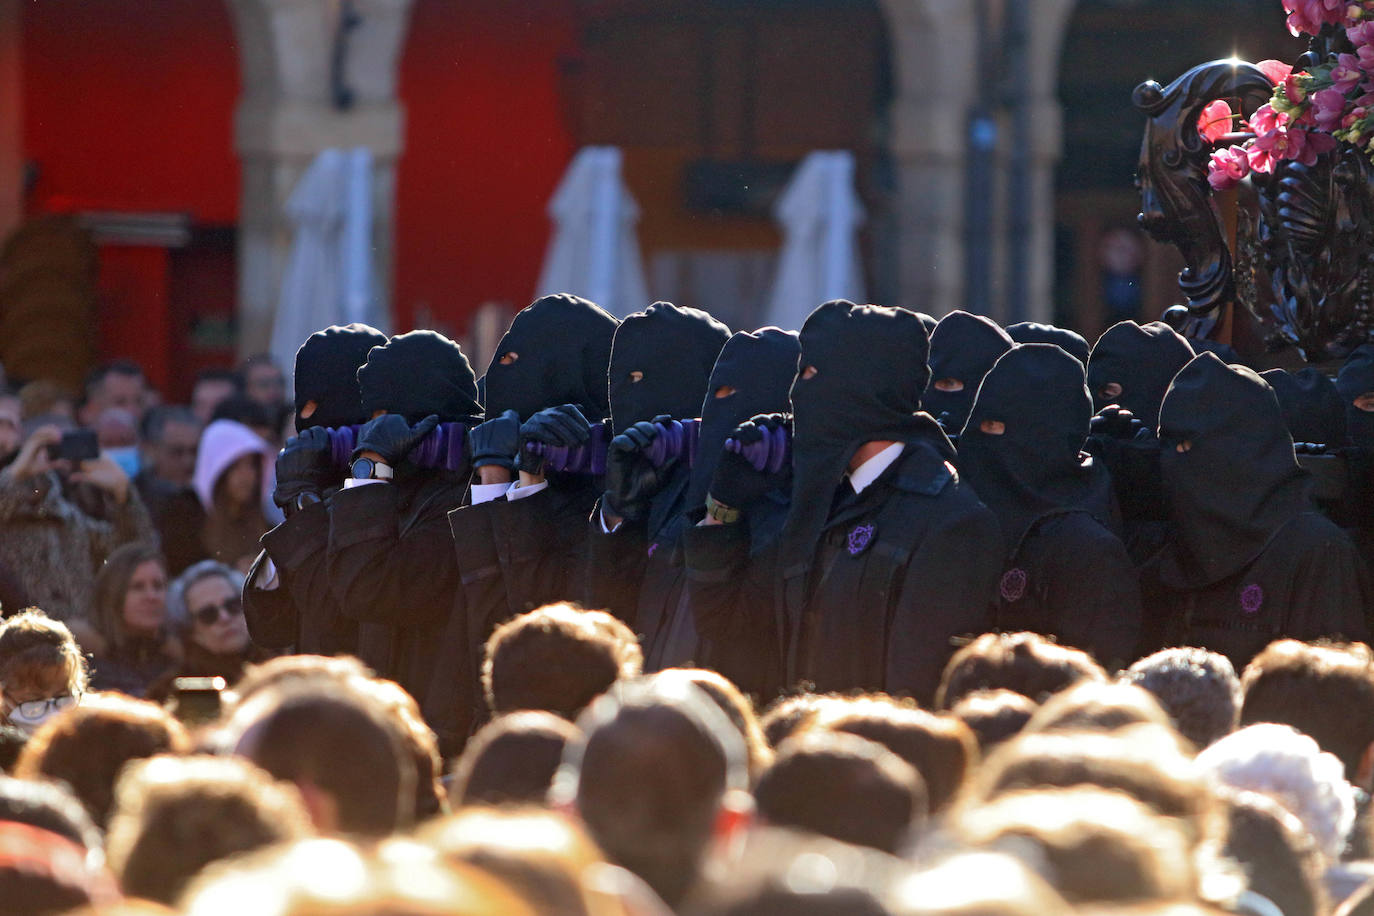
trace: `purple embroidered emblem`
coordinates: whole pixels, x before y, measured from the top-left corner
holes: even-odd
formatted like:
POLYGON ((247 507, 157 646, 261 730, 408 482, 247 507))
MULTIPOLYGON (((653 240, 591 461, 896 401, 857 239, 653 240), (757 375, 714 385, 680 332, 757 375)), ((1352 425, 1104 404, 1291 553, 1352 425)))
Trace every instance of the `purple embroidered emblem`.
POLYGON ((870 544, 876 529, 873 524, 857 526, 848 533, 847 548, 851 556, 856 556, 863 552, 870 544))
POLYGON ((999 590, 1001 597, 1008 602, 1016 602, 1024 596, 1028 580, 1027 572, 1020 568, 1013 568, 1005 573, 1000 581, 999 590))
POLYGON ((647 551, 647 556, 652 557, 658 548, 659 546, 658 542, 654 542, 654 543, 650 545, 647 551))
POLYGON ((1261 609, 1264 599, 1264 593, 1262 587, 1257 584, 1251 584, 1244 587, 1241 593, 1240 600, 1242 611, 1248 615, 1253 615, 1261 609))

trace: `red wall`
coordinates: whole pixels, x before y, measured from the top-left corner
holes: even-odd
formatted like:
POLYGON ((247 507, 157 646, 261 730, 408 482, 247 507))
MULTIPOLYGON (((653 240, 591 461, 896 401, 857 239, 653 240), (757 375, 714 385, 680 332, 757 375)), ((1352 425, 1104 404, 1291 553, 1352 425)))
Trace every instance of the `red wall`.
MULTIPOLYGON (((239 167, 233 147, 232 118, 239 91, 237 50, 228 11, 220 0, 47 0, 23 5, 24 155, 38 169, 38 180, 27 201, 30 212, 58 210, 169 211, 189 213, 196 224, 234 224, 238 215, 239 167)), ((101 356, 135 358, 164 391, 177 372, 173 360, 185 354, 186 342, 173 340, 176 308, 216 311, 232 309, 233 288, 217 291, 216 302, 170 303, 167 249, 156 247, 103 246, 100 251, 99 330, 101 356)))
POLYGON ((451 331, 462 332, 472 311, 489 299, 524 307, 533 295, 549 232, 545 206, 574 151, 559 92, 559 58, 576 51, 577 33, 572 0, 416 0, 401 69, 400 93, 406 108, 406 143, 398 175, 396 259, 396 328, 409 328, 424 308, 451 331))
POLYGON ((232 116, 239 92, 238 62, 232 25, 222 0, 48 0, 23 5, 24 51, 24 144, 26 156, 37 164, 40 177, 30 204, 38 208, 63 207, 189 211, 199 223, 233 223, 238 213, 239 170, 232 137, 232 116))

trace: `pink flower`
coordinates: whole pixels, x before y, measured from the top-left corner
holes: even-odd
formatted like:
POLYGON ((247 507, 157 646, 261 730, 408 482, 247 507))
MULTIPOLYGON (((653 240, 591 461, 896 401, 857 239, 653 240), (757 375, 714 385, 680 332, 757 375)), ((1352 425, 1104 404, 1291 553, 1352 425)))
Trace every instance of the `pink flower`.
POLYGON ((1260 62, 1255 66, 1275 85, 1282 83, 1291 74, 1293 67, 1283 62, 1271 58, 1260 62))
POLYGON ((1224 191, 1235 188, 1251 170, 1245 149, 1241 147, 1228 147, 1214 151, 1210 156, 1208 182, 1215 191, 1224 191))
POLYGON ((1340 121, 1340 127, 1347 130, 1360 121, 1364 120, 1368 116, 1369 110, 1364 107, 1355 107, 1345 114, 1340 121))
POLYGON ((1306 132, 1295 129, 1283 128, 1259 136, 1254 140, 1248 155, 1249 164, 1253 171, 1261 173, 1272 173, 1276 165, 1281 161, 1300 158, 1303 154, 1305 144, 1306 132))
POLYGON ((1283 0, 1283 7, 1288 14, 1287 21, 1290 32, 1295 35, 1304 34, 1317 35, 1324 24, 1341 25, 1346 19, 1346 0, 1283 0))
POLYGON ((1312 95, 1312 111, 1315 125, 1320 129, 1329 131, 1338 125, 1346 109, 1347 101, 1345 95, 1336 88, 1329 88, 1318 91, 1312 95))
POLYGON ((1287 113, 1278 112, 1268 103, 1258 108, 1250 120, 1251 130, 1260 135, 1266 134, 1281 128, 1288 124, 1290 117, 1287 113))
POLYGON ((1347 29, 1347 37, 1354 46, 1359 47, 1374 43, 1374 20, 1367 20, 1347 29))
POLYGON ((1199 118, 1198 129, 1201 136, 1210 143, 1215 143, 1223 136, 1230 131, 1233 113, 1227 101, 1223 100, 1218 100, 1211 103, 1204 108, 1199 118))
POLYGON ((1305 73, 1296 73, 1288 76, 1283 83, 1283 90, 1286 98, 1292 105, 1300 105, 1306 98, 1306 89, 1301 85, 1300 80, 1309 75, 1305 73))
POLYGON ((1366 76, 1361 66, 1359 58, 1354 54, 1343 53, 1338 56, 1336 64, 1331 73, 1334 88, 1343 94, 1354 90, 1366 76))

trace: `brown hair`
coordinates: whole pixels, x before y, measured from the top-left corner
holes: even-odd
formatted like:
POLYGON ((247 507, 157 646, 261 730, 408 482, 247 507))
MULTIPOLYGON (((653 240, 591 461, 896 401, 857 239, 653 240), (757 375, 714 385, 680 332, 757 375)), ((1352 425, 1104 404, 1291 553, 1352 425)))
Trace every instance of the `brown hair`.
POLYGON ((463 805, 521 803, 543 805, 567 745, 577 739, 579 732, 575 725, 547 711, 526 710, 502 715, 487 724, 470 740, 455 765, 449 800, 455 809, 463 805))
POLYGON ((857 735, 879 743, 913 766, 923 778, 931 814, 941 813, 957 796, 978 761, 977 744, 971 731, 960 720, 944 715, 937 715, 883 696, 875 695, 836 707, 833 718, 823 720, 822 724, 833 730, 857 735))
POLYGON ((1038 702, 1081 680, 1107 681, 1106 671, 1086 652, 1054 643, 1033 632, 1009 633, 985 633, 956 652, 945 667, 936 696, 936 709, 947 710, 968 694, 978 690, 998 688, 1010 689, 1038 702))
POLYGON ((310 819, 299 796, 291 786, 275 782, 264 772, 241 758, 207 757, 169 758, 157 757, 128 766, 116 786, 116 807, 110 823, 108 850, 110 864, 124 893, 172 905, 190 880, 207 865, 240 853, 310 835, 310 819))
POLYGON ((1089 788, 1012 793, 989 804, 963 813, 953 824, 956 834, 970 844, 984 848, 1016 848, 1028 844, 1039 853, 1052 876, 1051 882, 1068 903, 1111 902, 1145 902, 1163 899, 1196 899, 1199 880, 1186 837, 1166 818, 1159 817, 1138 801, 1122 793, 1089 788))
POLYGON ((1028 698, 1011 690, 999 689, 977 691, 964 697, 955 705, 950 714, 964 723, 975 736, 982 756, 986 756, 998 746, 1019 734, 1038 708, 1037 704, 1028 698))
POLYGON ((697 668, 671 668, 659 672, 654 676, 660 678, 681 678, 697 686, 723 711, 740 733, 748 753, 751 785, 772 760, 772 751, 765 737, 752 703, 729 679, 715 671, 697 668))
POLYGON ((191 741, 183 726, 157 705, 116 694, 97 694, 43 724, 23 750, 16 768, 16 776, 27 779, 51 778, 66 782, 100 828, 106 825, 111 809, 115 782, 122 767, 130 761, 163 753, 183 754, 189 751, 191 741))
POLYGON ((87 685, 87 668, 85 658, 67 626, 60 621, 50 619, 41 609, 30 607, 5 620, 0 626, 0 693, 8 685, 37 683, 48 673, 60 668, 64 671, 69 687, 74 694, 83 692, 87 685))
POLYGON ((1305 643, 1286 638, 1270 644, 1248 663, 1241 678, 1243 697, 1239 720, 1242 727, 1261 722, 1286 724, 1313 738, 1320 747, 1341 759, 1348 780, 1355 780, 1363 754, 1374 740, 1374 659, 1368 646, 1360 643, 1305 643))
POLYGON ((412 822, 415 793, 415 765, 403 738, 403 727, 372 693, 342 683, 328 686, 288 686, 260 693, 236 710, 232 726, 238 735, 238 751, 278 779, 313 784, 336 801, 340 832, 370 837, 384 836, 412 822))
POLYGON ((98 573, 95 585, 96 625, 113 650, 121 649, 129 639, 123 614, 125 600, 130 581, 138 567, 147 562, 157 562, 166 575, 167 563, 160 549, 156 544, 144 541, 135 541, 123 545, 111 552, 98 573))
POLYGON ((1172 730, 1171 720, 1151 693, 1131 684, 1088 681, 1076 684, 1049 698, 1025 726, 1024 733, 1077 730, 1111 732, 1130 725, 1152 724, 1172 730))
POLYGON ((925 794, 919 773, 912 766, 880 744, 858 736, 815 729, 783 743, 773 764, 762 774, 754 793, 760 815, 772 825, 801 828, 849 843, 898 854, 913 826, 924 820, 923 799, 925 794))
POLYGON ((639 675, 642 665, 642 652, 633 631, 607 612, 586 610, 567 602, 547 605, 510 620, 496 629, 486 643, 482 677, 487 704, 494 714, 522 709, 543 709, 574 720, 583 708, 619 680, 639 675))
POLYGON ((403 744, 414 762, 416 773, 415 818, 420 821, 446 812, 447 795, 440 780, 443 767, 436 735, 425 721, 417 703, 400 685, 390 680, 372 678, 355 680, 356 685, 378 699, 389 712, 399 726, 403 744))

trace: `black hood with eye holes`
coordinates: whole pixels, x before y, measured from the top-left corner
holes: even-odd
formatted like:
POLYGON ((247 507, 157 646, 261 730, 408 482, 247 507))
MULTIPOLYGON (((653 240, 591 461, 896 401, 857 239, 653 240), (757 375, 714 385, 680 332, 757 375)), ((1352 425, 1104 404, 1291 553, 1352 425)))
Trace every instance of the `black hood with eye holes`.
POLYGON ((355 323, 344 326, 331 326, 311 334, 298 350, 295 358, 294 381, 296 428, 299 433, 312 426, 336 428, 365 422, 369 417, 363 410, 357 372, 366 362, 371 348, 387 344, 387 336, 380 331, 365 324, 355 323), (317 404, 310 418, 302 418, 301 412, 310 400, 317 404))
POLYGON ((1084 510, 1106 526, 1112 523, 1111 483, 1104 467, 1082 453, 1092 415, 1092 402, 1086 388, 1082 363, 1057 346, 1047 344, 1018 345, 1001 357, 982 381, 973 409, 959 439, 959 468, 982 500, 998 517, 1008 554, 1014 550, 1032 524, 1049 512, 1071 508, 1084 510), (988 434, 979 428, 985 420, 1004 423, 1003 434, 988 434))
POLYGON ((800 333, 799 371, 790 392, 794 419, 792 504, 781 539, 784 572, 801 564, 809 564, 830 509, 831 499, 857 449, 866 442, 884 440, 906 442, 927 440, 946 461, 953 461, 954 449, 933 419, 920 411, 921 397, 930 376, 926 361, 930 341, 918 315, 905 309, 856 304, 837 299, 819 306, 806 320, 800 333), (816 374, 807 380, 800 370, 815 366, 816 374))
POLYGON ((614 433, 619 434, 635 423, 665 414, 677 419, 694 418, 701 407, 714 363, 731 334, 728 328, 705 312, 656 301, 644 311, 628 315, 616 329, 612 345, 608 383, 608 399, 614 433), (633 380, 632 373, 643 374, 637 382, 633 380))
POLYGON ((988 318, 963 311, 954 311, 942 317, 929 339, 929 366, 931 383, 922 400, 924 410, 940 421, 946 430, 957 431, 963 427, 983 377, 1002 354, 1013 346, 1013 341, 997 324, 988 318), (958 391, 942 391, 934 384, 944 379, 957 379, 964 387, 958 391))
POLYGON ((725 441, 739 424, 758 414, 788 412, 789 394, 797 368, 800 346, 797 332, 766 327, 754 332, 736 332, 721 350, 711 374, 708 390, 700 410, 701 423, 698 450, 686 499, 689 510, 703 504, 725 441), (727 397, 717 398, 714 393, 726 385, 735 391, 727 397))
POLYGON ((592 423, 604 418, 608 412, 606 381, 613 336, 619 323, 617 319, 589 300, 566 294, 543 296, 517 314, 501 340, 484 376, 485 399, 488 415, 498 416, 508 409, 516 410, 524 421, 542 409, 569 403, 577 405, 592 423), (512 363, 502 365, 501 359, 510 352, 518 356, 512 363))
POLYGON ((1297 464, 1292 442, 1273 390, 1260 376, 1243 366, 1228 366, 1210 352, 1195 357, 1173 378, 1160 411, 1161 469, 1172 525, 1170 541, 1161 559, 1161 579, 1170 586, 1189 589, 1205 587, 1240 571, 1257 557, 1280 527, 1313 507, 1309 477, 1297 464))
POLYGON ((1374 344, 1363 344, 1351 353, 1338 374, 1336 385, 1344 404, 1347 420, 1347 434, 1352 444, 1367 448, 1374 448, 1374 412, 1360 410, 1353 402, 1362 395, 1374 392, 1374 344))
POLYGON ((1098 411, 1113 403, 1128 410, 1151 430, 1158 426, 1160 405, 1172 379, 1195 355, 1188 341, 1163 322, 1153 322, 1143 325, 1127 320, 1114 325, 1102 334, 1093 348, 1087 367, 1088 387, 1098 411), (1100 393, 1109 384, 1121 385, 1122 391, 1118 396, 1107 398, 1100 393))
POLYGON ((1305 367, 1294 374, 1282 369, 1271 369, 1260 374, 1271 386, 1279 403, 1285 422, 1295 442, 1317 443, 1337 447, 1346 443, 1346 410, 1340 394, 1332 380, 1315 367, 1305 367))

